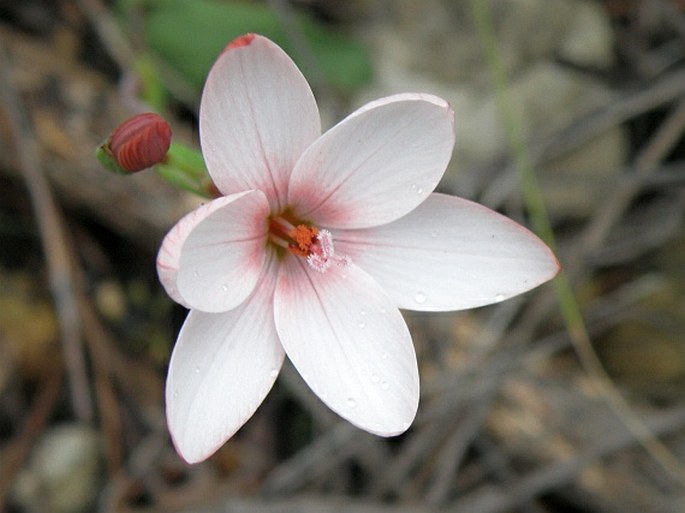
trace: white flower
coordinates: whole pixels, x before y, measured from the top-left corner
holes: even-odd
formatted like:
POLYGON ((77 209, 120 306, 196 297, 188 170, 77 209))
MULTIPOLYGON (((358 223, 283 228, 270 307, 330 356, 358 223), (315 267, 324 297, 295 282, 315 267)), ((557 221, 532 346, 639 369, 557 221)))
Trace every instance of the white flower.
POLYGON ((171 359, 166 392, 168 425, 177 451, 190 463, 209 457, 249 419, 273 385, 286 354, 318 397, 338 414, 360 428, 382 436, 396 435, 408 429, 418 409, 419 387, 417 364, 410 334, 398 308, 428 311, 459 310, 497 302, 528 290, 552 278, 559 268, 555 256, 535 235, 501 215, 469 201, 432 192, 446 169, 454 143, 453 113, 446 101, 428 94, 398 94, 365 105, 321 136, 317 105, 307 82, 287 55, 269 39, 249 33, 230 44, 209 72, 200 107, 200 142, 209 173, 223 195, 184 217, 165 238, 158 257, 158 273, 170 297, 191 310, 181 331, 171 359))

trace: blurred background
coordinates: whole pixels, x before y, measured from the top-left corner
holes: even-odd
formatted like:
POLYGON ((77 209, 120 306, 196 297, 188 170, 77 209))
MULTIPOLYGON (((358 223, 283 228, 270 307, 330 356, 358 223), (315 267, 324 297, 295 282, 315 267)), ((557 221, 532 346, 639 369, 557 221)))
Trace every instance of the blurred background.
POLYGON ((1 0, 0 5, 0 512, 435 513, 679 513, 685 511, 685 137, 685 2, 681 0, 244 0, 1 0), (315 90, 326 128, 368 100, 400 91, 432 92, 449 100, 456 113, 457 141, 452 162, 438 190, 477 200, 531 227, 519 168, 534 169, 573 297, 549 284, 520 298, 473 311, 439 314, 406 313, 419 358, 423 392, 417 420, 406 434, 388 441, 358 430, 328 411, 287 363, 266 402, 240 432, 206 463, 188 467, 172 449, 164 421, 163 388, 168 358, 185 312, 168 298, 155 277, 155 253, 166 231, 201 200, 167 185, 152 170, 125 177, 107 173, 92 154, 114 127, 135 113, 156 110, 171 123, 175 139, 197 147, 197 105, 206 71, 228 40, 249 31, 263 33, 283 46, 300 66, 315 90), (572 315, 577 303, 583 321, 572 315))

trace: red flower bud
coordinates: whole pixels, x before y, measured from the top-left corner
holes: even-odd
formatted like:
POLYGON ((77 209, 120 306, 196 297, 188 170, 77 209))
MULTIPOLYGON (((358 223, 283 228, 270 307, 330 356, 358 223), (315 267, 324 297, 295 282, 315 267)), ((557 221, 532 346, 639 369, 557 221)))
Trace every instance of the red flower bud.
POLYGON ((163 161, 170 146, 172 133, 169 124, 160 116, 154 113, 145 113, 134 116, 123 123, 114 130, 109 140, 108 149, 118 165, 128 172, 136 172, 152 166, 163 161))

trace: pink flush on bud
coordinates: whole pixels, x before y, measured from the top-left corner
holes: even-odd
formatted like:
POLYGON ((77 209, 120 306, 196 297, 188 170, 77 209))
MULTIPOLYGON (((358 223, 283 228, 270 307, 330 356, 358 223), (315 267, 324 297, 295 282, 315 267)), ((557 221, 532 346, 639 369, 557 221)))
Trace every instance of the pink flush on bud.
POLYGON ((468 200, 433 192, 450 159, 455 140, 453 112, 446 101, 430 94, 397 94, 366 104, 322 134, 317 106, 309 86, 291 59, 272 41, 250 33, 229 44, 208 74, 200 105, 200 140, 208 172, 222 196, 206 203, 180 220, 164 239, 157 259, 158 276, 171 298, 190 309, 171 356, 166 387, 166 415, 172 439, 180 455, 191 464, 209 457, 251 417, 274 383, 286 355, 319 398, 336 413, 358 427, 381 436, 394 436, 407 430, 416 415, 419 396, 418 366, 410 334, 399 309, 445 312, 495 303, 529 290, 554 277, 559 265, 551 251, 530 231, 503 216, 468 200))
POLYGON ((232 49, 249 45, 254 39, 256 35, 252 33, 248 33, 238 37, 230 42, 223 51, 227 51, 232 49))
POLYGON ((129 172, 136 172, 150 167, 163 161, 170 147, 172 132, 168 123, 160 115, 153 113, 143 113, 130 118, 115 129, 110 137, 109 150, 120 167, 129 172))

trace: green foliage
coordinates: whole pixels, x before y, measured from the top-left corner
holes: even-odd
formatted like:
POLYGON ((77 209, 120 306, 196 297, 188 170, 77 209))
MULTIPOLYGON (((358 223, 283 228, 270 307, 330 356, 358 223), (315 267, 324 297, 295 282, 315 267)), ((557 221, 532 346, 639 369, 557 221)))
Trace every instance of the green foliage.
POLYGON ((178 143, 172 143, 166 157, 165 161, 154 167, 161 177, 178 188, 185 190, 206 198, 217 197, 214 193, 216 190, 208 173, 201 153, 197 149, 178 143))
POLYGON ((109 171, 118 174, 125 175, 132 174, 120 166, 112 154, 109 148, 110 139, 109 138, 96 148, 95 152, 95 156, 102 166, 109 171))
MULTIPOLYGON (((300 62, 276 14, 267 5, 234 1, 206 0, 152 0, 146 2, 145 33, 149 46, 171 65, 199 91, 213 62, 227 44, 234 38, 248 32, 254 32, 267 36, 282 47, 297 63, 305 75, 312 74, 304 62, 300 62)), ((360 43, 335 33, 303 15, 299 14, 295 19, 299 29, 311 47, 317 66, 330 85, 342 91, 357 88, 369 80, 371 75, 371 63, 365 48, 360 43)))
POLYGON ((160 112, 164 112, 168 99, 168 93, 161 78, 158 73, 154 61, 146 54, 137 58, 135 64, 135 69, 140 81, 141 86, 140 97, 155 111, 160 112))

